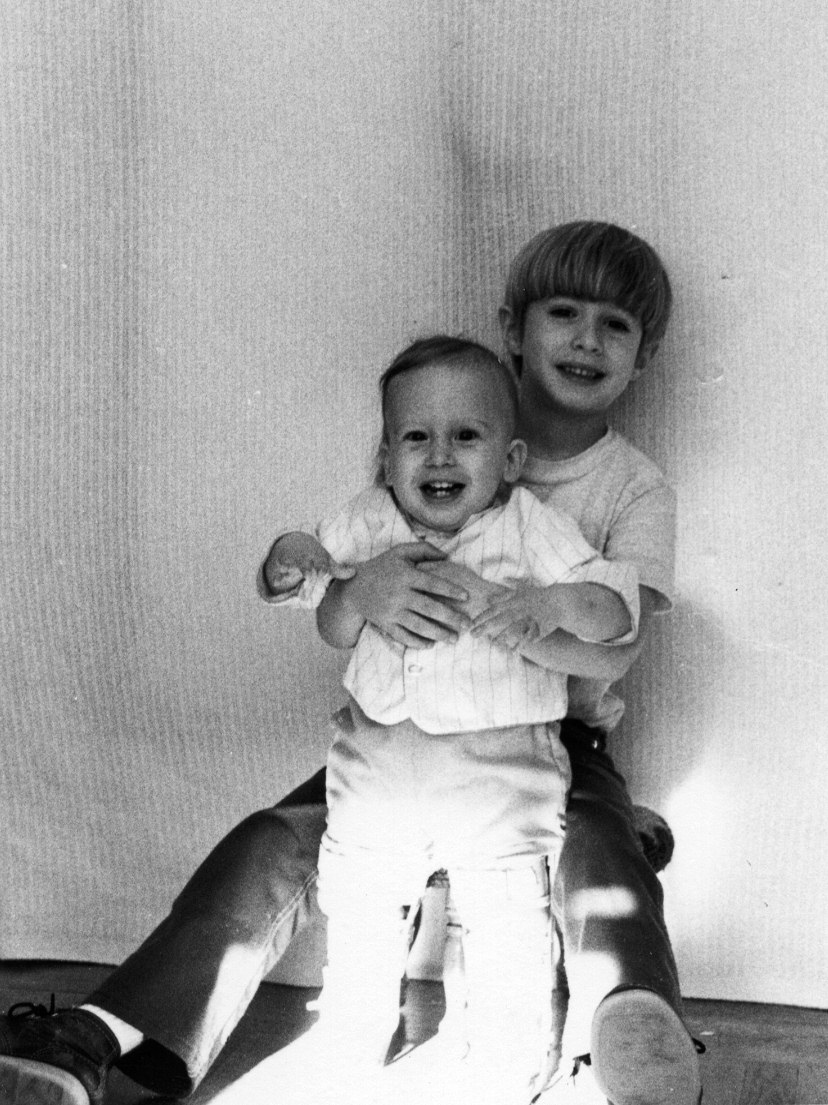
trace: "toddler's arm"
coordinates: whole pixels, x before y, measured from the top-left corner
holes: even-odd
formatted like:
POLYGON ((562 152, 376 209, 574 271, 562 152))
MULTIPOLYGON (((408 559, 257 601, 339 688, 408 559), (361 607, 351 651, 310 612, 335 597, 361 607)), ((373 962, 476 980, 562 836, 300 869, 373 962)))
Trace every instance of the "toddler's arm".
POLYGON ((352 648, 356 645, 359 635, 367 620, 350 600, 349 595, 334 582, 329 586, 316 611, 317 629, 323 640, 333 648, 352 648))

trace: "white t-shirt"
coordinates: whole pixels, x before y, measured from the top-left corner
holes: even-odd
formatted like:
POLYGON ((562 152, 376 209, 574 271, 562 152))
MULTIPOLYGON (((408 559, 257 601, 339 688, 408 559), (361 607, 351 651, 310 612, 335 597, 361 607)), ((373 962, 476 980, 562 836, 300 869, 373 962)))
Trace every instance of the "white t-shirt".
MULTIPOLYGON (((628 562, 636 566, 640 584, 655 592, 657 612, 669 611, 673 603, 676 513, 675 494, 656 465, 613 429, 598 442, 578 456, 561 461, 544 461, 529 456, 520 481, 542 500, 550 503, 573 518, 588 544, 608 560, 628 562)), ((570 676, 568 715, 607 732, 617 725, 624 711, 623 701, 609 691, 609 682, 570 676)))

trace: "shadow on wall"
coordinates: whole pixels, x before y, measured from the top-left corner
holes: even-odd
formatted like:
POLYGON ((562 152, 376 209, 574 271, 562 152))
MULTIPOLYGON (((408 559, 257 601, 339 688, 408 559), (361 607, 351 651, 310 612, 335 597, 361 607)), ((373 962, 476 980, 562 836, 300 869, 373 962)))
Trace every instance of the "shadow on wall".
POLYGON ((722 848, 731 853, 740 826, 733 823, 733 786, 749 788, 755 781, 745 772, 747 719, 742 705, 750 690, 742 676, 756 666, 755 652, 727 632, 720 617, 702 605, 679 599, 670 615, 653 623, 646 647, 621 689, 627 707, 621 728, 613 737, 611 751, 627 781, 633 798, 660 811, 670 822, 684 866, 693 855, 698 858, 698 876, 715 881, 715 873, 710 870, 710 856, 722 848), (732 686, 732 672, 741 672, 739 687, 732 686), (729 719, 726 731, 722 730, 722 717, 729 719))

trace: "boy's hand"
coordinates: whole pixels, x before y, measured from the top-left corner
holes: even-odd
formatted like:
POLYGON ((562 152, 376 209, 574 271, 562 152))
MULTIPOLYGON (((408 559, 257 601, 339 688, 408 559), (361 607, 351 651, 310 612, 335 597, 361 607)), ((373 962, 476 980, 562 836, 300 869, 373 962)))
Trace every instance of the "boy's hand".
POLYGON ((469 618, 456 606, 467 601, 469 596, 465 587, 439 575, 437 570, 448 566, 443 553, 425 542, 411 542, 397 546, 358 566, 357 574, 346 585, 348 603, 366 620, 395 641, 407 647, 424 648, 438 641, 455 640, 461 630, 468 626, 469 618), (433 562, 435 567, 433 573, 422 570, 433 562))
POLYGON ((457 585, 467 591, 467 598, 463 601, 455 601, 451 603, 453 608, 467 615, 469 619, 474 619, 489 609, 496 597, 513 595, 512 589, 491 581, 485 580, 470 568, 447 560, 439 561, 426 561, 419 565, 419 571, 457 585))
POLYGON ((334 578, 346 580, 352 578, 356 571, 354 567, 337 563, 314 536, 301 532, 291 532, 278 539, 272 548, 264 567, 265 580, 271 592, 276 595, 286 594, 293 590, 306 579, 316 574, 328 574, 334 578))
POLYGON ((547 636, 557 628, 554 608, 548 609, 547 592, 551 589, 523 584, 514 589, 500 588, 500 593, 488 602, 487 607, 474 616, 471 628, 472 636, 486 636, 499 646, 511 649, 522 647, 547 636))

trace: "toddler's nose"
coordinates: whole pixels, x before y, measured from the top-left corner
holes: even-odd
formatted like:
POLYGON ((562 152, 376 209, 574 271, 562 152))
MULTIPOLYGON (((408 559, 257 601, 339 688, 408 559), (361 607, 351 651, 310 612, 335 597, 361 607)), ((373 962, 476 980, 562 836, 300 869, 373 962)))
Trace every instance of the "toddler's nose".
POLYGON ((436 438, 431 441, 427 459, 429 464, 433 466, 449 465, 453 461, 453 443, 448 439, 440 439, 436 438))

